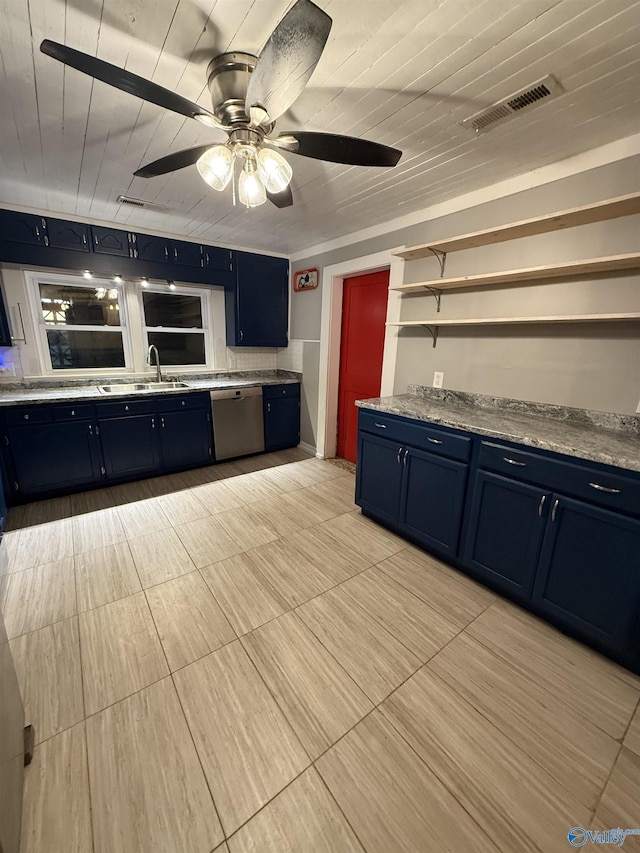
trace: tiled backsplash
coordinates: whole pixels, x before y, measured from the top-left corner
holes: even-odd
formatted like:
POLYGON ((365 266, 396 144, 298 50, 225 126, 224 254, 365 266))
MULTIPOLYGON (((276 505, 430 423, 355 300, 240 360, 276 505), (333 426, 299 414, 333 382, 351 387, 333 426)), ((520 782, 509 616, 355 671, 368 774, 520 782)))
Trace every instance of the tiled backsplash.
POLYGON ((16 347, 0 347, 0 383, 3 381, 14 381, 23 377, 23 372, 20 357, 20 350, 16 347))
POLYGON ((274 369, 278 367, 278 351, 273 348, 256 348, 246 347, 242 348, 226 347, 228 369, 274 369))
POLYGON ((278 349, 278 361, 277 366, 281 369, 292 370, 298 372, 302 372, 303 368, 303 352, 304 340, 289 340, 289 347, 278 349))

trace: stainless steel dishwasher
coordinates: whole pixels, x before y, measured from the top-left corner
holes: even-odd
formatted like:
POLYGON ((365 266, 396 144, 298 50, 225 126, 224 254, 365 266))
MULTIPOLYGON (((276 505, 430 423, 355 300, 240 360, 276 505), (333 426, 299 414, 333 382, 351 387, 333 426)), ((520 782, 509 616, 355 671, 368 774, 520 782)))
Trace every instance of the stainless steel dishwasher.
POLYGON ((212 413, 215 459, 220 460, 265 451, 263 413, 262 386, 239 389, 225 389, 210 391, 212 413))

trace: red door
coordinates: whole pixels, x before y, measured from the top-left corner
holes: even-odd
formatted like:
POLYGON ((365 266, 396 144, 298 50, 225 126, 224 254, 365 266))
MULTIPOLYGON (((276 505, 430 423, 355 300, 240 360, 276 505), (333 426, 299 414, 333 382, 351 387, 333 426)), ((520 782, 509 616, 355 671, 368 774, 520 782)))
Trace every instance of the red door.
POLYGON ((355 400, 376 397, 380 394, 381 379, 389 278, 388 270, 344 279, 338 406, 338 432, 337 455, 355 463, 357 446, 357 408, 354 404, 355 400))

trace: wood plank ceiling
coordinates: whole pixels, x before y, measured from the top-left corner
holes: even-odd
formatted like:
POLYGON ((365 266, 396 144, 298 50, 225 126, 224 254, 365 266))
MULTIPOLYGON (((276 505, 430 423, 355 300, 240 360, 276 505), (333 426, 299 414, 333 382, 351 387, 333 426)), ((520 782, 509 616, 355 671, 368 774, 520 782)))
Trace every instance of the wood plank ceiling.
POLYGON ((371 226, 637 132, 640 94, 640 1, 615 0, 316 0, 334 19, 328 45, 306 91, 278 124, 278 131, 300 128, 361 136, 401 148, 405 155, 394 170, 338 166, 286 154, 294 169, 295 207, 280 211, 270 204, 249 211, 232 205, 230 187, 222 194, 209 189, 193 166, 168 176, 145 180, 131 175, 140 165, 182 148, 225 139, 219 133, 97 82, 42 55, 37 46, 46 36, 128 69, 210 107, 204 72, 212 55, 231 49, 257 53, 290 0, 0 0, 0 205, 29 208, 175 234, 222 244, 287 253, 371 226), (459 124, 464 118, 549 74, 555 75, 565 93, 477 137, 459 124), (161 210, 128 208, 115 202, 120 192, 163 205, 161 210))

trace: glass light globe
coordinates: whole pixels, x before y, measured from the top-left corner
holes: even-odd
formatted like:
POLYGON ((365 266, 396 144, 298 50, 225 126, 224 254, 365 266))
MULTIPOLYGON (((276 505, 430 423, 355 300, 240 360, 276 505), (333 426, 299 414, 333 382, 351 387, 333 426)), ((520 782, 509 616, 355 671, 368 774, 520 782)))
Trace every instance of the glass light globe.
POLYGON ((246 160, 245 165, 238 181, 238 194, 240 202, 248 207, 256 207, 266 202, 267 198, 265 188, 256 169, 254 161, 246 160))
POLYGON ((263 147, 258 154, 258 170, 261 178, 267 190, 272 193, 276 194, 286 189, 290 182, 292 177, 292 168, 284 157, 277 152, 263 147))
POLYGON ((233 173, 233 169, 234 153, 226 145, 217 145, 207 150, 197 161, 196 165, 201 176, 214 190, 223 191, 229 182, 233 173))

